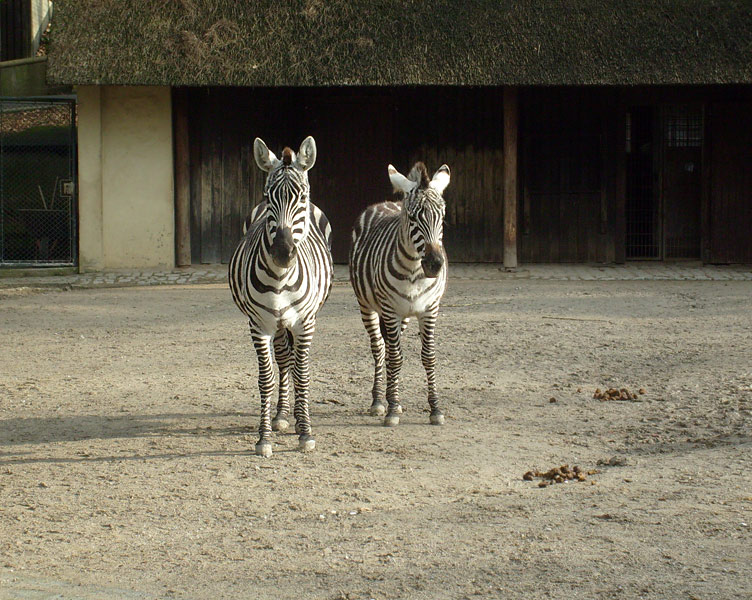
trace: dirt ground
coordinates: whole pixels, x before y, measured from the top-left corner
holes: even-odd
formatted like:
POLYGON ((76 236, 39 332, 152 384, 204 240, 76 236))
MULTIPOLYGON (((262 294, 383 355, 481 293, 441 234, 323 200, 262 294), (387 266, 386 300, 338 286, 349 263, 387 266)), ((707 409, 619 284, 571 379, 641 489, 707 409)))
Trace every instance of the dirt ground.
POLYGON ((369 346, 349 285, 338 283, 320 316, 312 354, 312 420, 318 448, 311 454, 298 453, 295 434, 277 434, 270 460, 253 455, 259 408, 255 360, 246 325, 223 284, 37 292, 0 289, 0 598, 52 598, 29 592, 37 584, 69 591, 53 597, 234 599, 305 598, 331 600, 481 598, 580 598, 723 599, 752 597, 752 282, 603 282, 451 280, 437 330, 439 384, 448 421, 444 427, 429 426, 416 324, 407 329, 403 391, 404 414, 398 428, 384 428, 368 411, 371 377, 369 346), (565 464, 598 471, 584 480, 539 487, 540 479, 525 481, 522 474, 565 464), (612 387, 646 392, 628 401, 593 399, 594 389, 612 387))

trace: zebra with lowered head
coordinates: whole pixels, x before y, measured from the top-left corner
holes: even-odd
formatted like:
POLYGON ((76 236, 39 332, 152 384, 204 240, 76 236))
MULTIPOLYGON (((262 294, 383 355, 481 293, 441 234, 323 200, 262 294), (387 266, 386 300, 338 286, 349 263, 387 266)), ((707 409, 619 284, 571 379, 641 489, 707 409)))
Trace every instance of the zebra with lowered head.
POLYGON ((261 399, 261 415, 258 441, 254 449, 257 455, 268 457, 272 455, 271 430, 284 431, 289 425, 289 383, 291 370, 294 387, 294 414, 300 450, 309 451, 315 448, 308 407, 309 385, 309 352, 317 314, 330 294, 332 279, 331 228, 323 212, 310 202, 310 192, 307 172, 316 162, 316 147, 314 139, 309 136, 303 141, 297 154, 285 147, 279 160, 258 137, 254 143, 254 155, 257 165, 268 174, 264 189, 264 201, 254 210, 246 223, 246 232, 235 251, 229 265, 229 284, 235 303, 248 318, 259 367, 259 387, 261 399), (271 399, 274 388, 273 359, 277 362, 279 373, 279 396, 275 418, 271 420, 271 399))
POLYGON ((399 400, 399 379, 402 365, 401 336, 411 316, 418 319, 422 344, 421 357, 427 376, 430 423, 440 425, 444 423, 444 416, 440 409, 436 385, 434 332, 440 304, 447 282, 447 259, 442 240, 445 203, 442 195, 451 178, 448 165, 442 165, 430 180, 424 163, 418 161, 406 177, 389 164, 388 173, 395 191, 403 194, 402 202, 386 202, 370 206, 358 218, 353 229, 349 261, 350 279, 359 303, 362 321, 369 336, 375 366, 370 413, 377 416, 385 415, 384 426, 397 426, 402 409, 399 400), (386 394, 384 390, 384 370, 386 358, 386 394))

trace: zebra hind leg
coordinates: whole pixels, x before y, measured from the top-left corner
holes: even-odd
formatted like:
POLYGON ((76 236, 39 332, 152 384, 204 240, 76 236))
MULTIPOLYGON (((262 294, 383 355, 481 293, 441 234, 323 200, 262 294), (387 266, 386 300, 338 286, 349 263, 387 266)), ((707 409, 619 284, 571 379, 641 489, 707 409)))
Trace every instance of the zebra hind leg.
POLYGON ((294 358, 292 350, 291 335, 287 330, 281 329, 276 332, 274 340, 274 348, 276 361, 279 369, 279 389, 276 413, 271 423, 273 431, 285 432, 289 426, 289 419, 290 407, 289 400, 290 378, 290 372, 294 362, 294 358))

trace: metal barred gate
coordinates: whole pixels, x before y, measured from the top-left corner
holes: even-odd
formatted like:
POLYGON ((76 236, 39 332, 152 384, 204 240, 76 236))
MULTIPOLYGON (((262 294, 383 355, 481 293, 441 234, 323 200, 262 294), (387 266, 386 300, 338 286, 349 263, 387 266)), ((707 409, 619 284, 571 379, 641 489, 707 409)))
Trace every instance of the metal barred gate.
POLYGON ((16 99, 0 98, 0 266, 74 266, 77 261, 76 141, 75 98, 62 98, 16 99))

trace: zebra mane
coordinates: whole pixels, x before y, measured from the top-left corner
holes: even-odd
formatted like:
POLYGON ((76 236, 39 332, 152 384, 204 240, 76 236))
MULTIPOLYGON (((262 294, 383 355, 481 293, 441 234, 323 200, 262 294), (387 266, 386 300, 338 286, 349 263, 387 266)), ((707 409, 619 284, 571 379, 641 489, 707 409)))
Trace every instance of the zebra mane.
POLYGON ((426 166, 422 161, 419 161, 414 164, 407 177, 409 180, 417 182, 421 190, 427 188, 430 182, 426 166))
POLYGON ((293 152, 289 147, 285 147, 282 152, 282 161, 285 166, 290 166, 292 162, 293 152))

